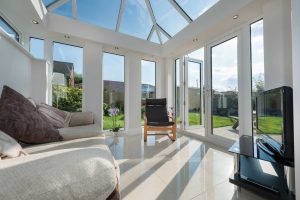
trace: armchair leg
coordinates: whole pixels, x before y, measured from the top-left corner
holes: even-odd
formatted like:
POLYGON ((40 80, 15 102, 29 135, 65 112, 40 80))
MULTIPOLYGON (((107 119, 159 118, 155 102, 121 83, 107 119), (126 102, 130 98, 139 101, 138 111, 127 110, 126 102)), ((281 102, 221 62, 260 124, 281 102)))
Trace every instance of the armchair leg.
POLYGON ((147 127, 148 126, 144 125, 144 142, 148 141, 147 140, 147 127))
POLYGON ((175 141, 176 139, 176 125, 175 123, 172 127, 172 133, 173 135, 172 140, 175 141))

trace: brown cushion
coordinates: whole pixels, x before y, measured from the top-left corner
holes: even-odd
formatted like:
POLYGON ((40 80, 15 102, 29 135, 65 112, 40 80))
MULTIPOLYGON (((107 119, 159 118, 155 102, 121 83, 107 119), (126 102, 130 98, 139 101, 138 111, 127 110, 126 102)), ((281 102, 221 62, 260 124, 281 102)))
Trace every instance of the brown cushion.
POLYGON ((43 103, 38 106, 38 111, 43 114, 56 129, 65 127, 64 126, 64 122, 66 121, 68 114, 68 113, 51 106, 43 103))
POLYGON ((18 141, 31 144, 38 144, 59 141, 63 139, 59 134, 58 130, 56 130, 42 114, 34 107, 30 101, 20 94, 12 89, 4 85, 0 101, 0 129, 18 141))

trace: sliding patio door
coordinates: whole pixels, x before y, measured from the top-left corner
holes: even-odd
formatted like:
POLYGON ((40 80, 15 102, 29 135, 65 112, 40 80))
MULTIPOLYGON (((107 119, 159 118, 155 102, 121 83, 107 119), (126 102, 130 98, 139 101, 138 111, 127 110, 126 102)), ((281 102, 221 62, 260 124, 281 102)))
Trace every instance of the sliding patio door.
POLYGON ((207 47, 208 55, 208 69, 206 74, 208 87, 206 92, 207 106, 207 135, 211 137, 218 138, 225 141, 236 140, 239 136, 239 131, 238 98, 239 93, 238 86, 238 35, 231 35, 210 45, 207 47))

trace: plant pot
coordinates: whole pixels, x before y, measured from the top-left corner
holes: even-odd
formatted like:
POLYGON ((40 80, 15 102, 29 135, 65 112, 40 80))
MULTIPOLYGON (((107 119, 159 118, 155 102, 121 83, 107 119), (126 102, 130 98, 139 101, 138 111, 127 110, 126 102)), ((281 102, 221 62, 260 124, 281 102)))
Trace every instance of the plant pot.
POLYGON ((119 131, 113 131, 113 135, 114 137, 118 137, 119 135, 119 131))

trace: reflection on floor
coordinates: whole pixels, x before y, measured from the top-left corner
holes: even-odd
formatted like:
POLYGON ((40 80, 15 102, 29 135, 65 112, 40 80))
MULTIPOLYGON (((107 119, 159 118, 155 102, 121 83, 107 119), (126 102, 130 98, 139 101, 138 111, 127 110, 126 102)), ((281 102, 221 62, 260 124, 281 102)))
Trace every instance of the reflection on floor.
POLYGON ((236 129, 238 130, 233 129, 232 126, 227 126, 225 127, 214 128, 213 130, 213 134, 216 135, 232 140, 234 140, 234 141, 238 139, 239 139, 238 128, 236 129))
MULTIPOLYGON (((232 127, 230 126, 225 126, 227 127, 214 128, 213 131, 214 135, 217 135, 227 139, 234 140, 234 141, 238 139, 239 138, 238 129, 236 130, 232 129, 232 127)), ((186 131, 196 135, 205 136, 205 129, 203 128, 198 128, 194 129, 190 129, 186 130, 186 131)))
POLYGON ((179 135, 177 140, 173 142, 166 136, 149 136, 148 141, 144 143, 141 136, 138 135, 134 136, 118 136, 120 137, 107 136, 106 141, 113 154, 120 165, 121 177, 121 193, 122 199, 128 199, 132 200, 139 199, 161 199, 165 200, 184 199, 205 199, 209 200, 220 199, 224 200, 229 199, 262 199, 250 192, 242 189, 242 192, 237 192, 232 184, 229 183, 228 178, 233 169, 233 156, 215 146, 179 135))

